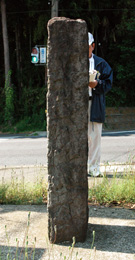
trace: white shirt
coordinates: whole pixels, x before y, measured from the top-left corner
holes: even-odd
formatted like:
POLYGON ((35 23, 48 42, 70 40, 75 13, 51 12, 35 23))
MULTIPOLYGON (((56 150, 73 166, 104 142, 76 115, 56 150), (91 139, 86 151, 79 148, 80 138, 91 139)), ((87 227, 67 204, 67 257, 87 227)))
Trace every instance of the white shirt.
MULTIPOLYGON (((94 63, 93 52, 91 58, 89 58, 89 72, 92 72, 94 70, 94 66, 95 64, 94 63)), ((92 96, 92 90, 89 86, 89 96, 92 96)))

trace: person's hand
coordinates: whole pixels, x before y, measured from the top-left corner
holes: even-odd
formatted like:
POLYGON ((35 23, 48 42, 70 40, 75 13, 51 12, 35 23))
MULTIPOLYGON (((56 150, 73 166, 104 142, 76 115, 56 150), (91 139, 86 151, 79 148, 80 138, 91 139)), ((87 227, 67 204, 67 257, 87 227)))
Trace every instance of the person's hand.
POLYGON ((95 88, 97 86, 98 82, 99 81, 96 80, 89 82, 89 87, 91 88, 95 88))

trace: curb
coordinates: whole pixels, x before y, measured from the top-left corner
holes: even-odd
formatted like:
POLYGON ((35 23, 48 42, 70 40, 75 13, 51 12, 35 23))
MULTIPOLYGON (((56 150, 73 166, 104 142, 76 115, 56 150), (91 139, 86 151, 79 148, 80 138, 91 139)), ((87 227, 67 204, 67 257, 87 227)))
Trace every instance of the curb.
MULTIPOLYGON (((128 171, 126 170, 134 171, 135 169, 135 164, 117 163, 119 162, 113 163, 115 162, 110 162, 106 164, 102 163, 100 165, 100 171, 103 172, 119 172, 128 171)), ((7 166, 9 167, 4 166, 0 166, 0 171, 3 171, 16 169, 20 170, 18 169, 40 168, 44 168, 46 171, 48 166, 46 165, 26 165, 22 166, 7 166)))
POLYGON ((130 171, 135 171, 135 164, 118 163, 109 163, 107 164, 101 164, 100 167, 100 171, 103 172, 107 172, 114 173, 112 172, 118 173, 130 171))
POLYGON ((18 169, 22 169, 37 168, 46 168, 47 170, 47 165, 25 165, 21 166, 0 166, 0 170, 9 170, 18 169))

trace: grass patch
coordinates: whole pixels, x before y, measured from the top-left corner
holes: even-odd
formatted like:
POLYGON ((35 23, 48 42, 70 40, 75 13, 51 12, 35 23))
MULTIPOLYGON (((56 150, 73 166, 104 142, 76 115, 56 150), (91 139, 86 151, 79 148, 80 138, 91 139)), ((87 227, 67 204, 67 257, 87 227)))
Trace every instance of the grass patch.
POLYGON ((20 181, 16 178, 11 177, 11 182, 7 183, 9 184, 4 183, 4 179, 2 184, 0 184, 0 204, 5 204, 24 205, 40 205, 45 203, 47 199, 47 182, 46 184, 42 177, 37 179, 34 183, 29 183, 24 181, 24 176, 20 181))
POLYGON ((90 202, 98 203, 103 204, 112 204, 110 203, 117 204, 122 204, 129 203, 134 204, 135 202, 135 172, 131 173, 124 173, 124 175, 119 175, 115 173, 114 174, 112 179, 109 179, 107 176, 103 177, 103 182, 97 185, 94 184, 92 188, 90 190, 89 188, 88 198, 90 202))
MULTIPOLYGON (((11 173, 11 179, 7 184, 4 179, 3 177, 2 182, 0 185, 0 204, 31 205, 39 205, 43 204, 47 202, 47 192, 48 186, 44 178, 45 173, 39 168, 36 173, 35 181, 29 182, 25 179, 23 173, 20 181, 15 172, 11 173)), ((114 171, 112 179, 106 176, 99 183, 97 177, 92 187, 88 191, 88 198, 89 202, 93 203, 106 204, 121 204, 128 203, 135 204, 135 172, 131 171, 121 174, 121 175, 114 171)))

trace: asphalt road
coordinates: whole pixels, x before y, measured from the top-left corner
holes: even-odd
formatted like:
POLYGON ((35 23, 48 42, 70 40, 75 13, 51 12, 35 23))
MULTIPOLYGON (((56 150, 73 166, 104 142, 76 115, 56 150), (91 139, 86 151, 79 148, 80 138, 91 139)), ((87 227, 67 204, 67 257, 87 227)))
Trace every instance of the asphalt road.
POLYGON ((101 156, 101 162, 118 162, 122 163, 122 162, 126 163, 132 160, 133 161, 135 162, 135 131, 125 131, 121 132, 105 133, 104 132, 101 141, 101 147, 102 151, 101 156))
MULTIPOLYGON (((43 165, 47 165, 47 137, 31 137, 33 136, 26 137, 18 135, 19 136, 0 136, 0 166, 14 166, 43 165)), ((102 152, 101 159, 101 163, 106 162, 126 162, 133 157, 135 163, 135 131, 131 131, 127 132, 107 133, 103 133, 101 146, 102 152)))

